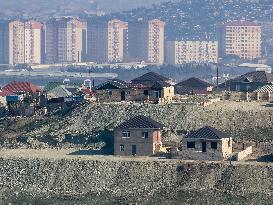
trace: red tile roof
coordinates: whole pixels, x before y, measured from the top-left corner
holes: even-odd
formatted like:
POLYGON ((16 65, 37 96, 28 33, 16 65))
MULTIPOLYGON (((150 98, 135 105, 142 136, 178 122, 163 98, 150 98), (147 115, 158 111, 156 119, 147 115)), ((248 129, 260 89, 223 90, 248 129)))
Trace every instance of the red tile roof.
POLYGON ((36 93, 41 91, 39 87, 35 85, 30 82, 25 82, 13 81, 3 87, 3 91, 8 91, 16 93, 17 92, 23 92, 36 93))
POLYGON ((9 91, 4 90, 0 90, 0 96, 2 97, 11 96, 9 95, 14 95, 14 93, 9 91))

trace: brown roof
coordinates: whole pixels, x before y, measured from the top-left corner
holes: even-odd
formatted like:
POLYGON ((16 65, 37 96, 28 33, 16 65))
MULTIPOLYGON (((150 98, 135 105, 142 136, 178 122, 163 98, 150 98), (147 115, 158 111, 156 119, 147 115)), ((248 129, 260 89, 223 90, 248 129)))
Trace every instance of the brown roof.
POLYGON ((164 125, 148 117, 142 115, 138 115, 138 116, 132 118, 127 121, 124 122, 120 124, 117 128, 124 129, 142 129, 140 128, 147 129, 161 129, 165 126, 164 125))
POLYGON ((184 138, 188 138, 203 139, 218 140, 224 138, 230 138, 228 137, 230 136, 225 133, 214 128, 209 126, 206 126, 198 130, 192 132, 185 136, 187 137, 184 138))
POLYGON ((213 85, 205 81, 201 80, 198 78, 193 77, 191 78, 190 78, 175 85, 176 86, 185 86, 191 88, 200 89, 204 88, 204 89, 212 86, 213 85))
POLYGON ((167 82, 165 81, 170 81, 170 79, 159 74, 154 72, 149 72, 139 77, 132 80, 132 82, 137 82, 150 81, 155 82, 162 81, 167 82))

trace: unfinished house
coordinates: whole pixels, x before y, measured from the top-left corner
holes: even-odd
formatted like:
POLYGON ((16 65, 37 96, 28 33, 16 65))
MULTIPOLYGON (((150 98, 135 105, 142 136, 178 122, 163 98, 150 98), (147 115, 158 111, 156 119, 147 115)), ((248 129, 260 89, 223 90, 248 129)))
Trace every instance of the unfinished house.
POLYGON ((211 93, 213 89, 213 85, 207 82, 197 78, 193 77, 192 77, 175 85, 175 94, 184 95, 196 95, 205 94, 209 94, 211 93))
POLYGON ((134 155, 143 156, 150 156, 155 154, 161 151, 162 147, 162 142, 161 138, 164 125, 148 117, 140 115, 135 117, 134 117, 129 120, 124 122, 117 127, 114 131, 114 154, 120 156, 130 156, 134 155))
POLYGON ((227 159, 231 156, 232 152, 232 139, 229 135, 211 127, 207 126, 192 132, 185 136, 185 137, 182 141, 182 146, 181 146, 179 155, 181 155, 182 159, 189 160, 200 160, 219 161, 227 159))
POLYGON ((172 82, 170 79, 158 74, 154 72, 149 72, 139 77, 132 80, 132 84, 140 84, 147 88, 144 90, 148 96, 147 100, 151 102, 159 103, 164 102, 171 102, 173 97, 174 97, 174 87, 172 86, 172 82))
POLYGON ((157 74, 150 73, 151 78, 145 78, 140 77, 136 79, 132 80, 132 82, 127 82, 117 79, 110 80, 100 85, 96 89, 96 94, 98 101, 103 102, 113 102, 130 101, 141 102, 156 103, 160 103, 171 102, 174 95, 174 87, 168 83, 169 79, 166 78, 157 74))

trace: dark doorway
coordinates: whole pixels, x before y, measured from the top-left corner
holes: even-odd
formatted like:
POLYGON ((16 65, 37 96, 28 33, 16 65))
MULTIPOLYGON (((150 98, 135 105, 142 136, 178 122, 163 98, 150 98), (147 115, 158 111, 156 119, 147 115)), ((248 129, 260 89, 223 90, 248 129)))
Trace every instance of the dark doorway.
POLYGON ((202 152, 206 152, 207 143, 206 142, 202 142, 202 152))
POLYGON ((125 101, 125 91, 121 91, 121 101, 125 101))
POLYGON ((136 155, 137 149, 136 145, 132 145, 132 155, 136 155))

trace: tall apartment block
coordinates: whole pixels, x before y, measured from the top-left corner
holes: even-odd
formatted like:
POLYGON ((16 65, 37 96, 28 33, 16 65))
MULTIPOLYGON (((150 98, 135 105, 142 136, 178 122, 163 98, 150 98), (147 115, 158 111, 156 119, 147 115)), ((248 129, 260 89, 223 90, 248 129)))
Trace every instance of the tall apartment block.
POLYGON ((9 62, 9 22, 7 21, 0 21, 0 64, 8 64, 9 62))
POLYGON ((9 64, 24 64, 25 62, 25 26, 24 22, 18 21, 13 21, 9 23, 9 64))
POLYGON ((149 63, 162 64, 164 63, 164 37, 165 23, 157 19, 153 19, 155 20, 146 21, 130 22, 128 25, 128 43, 129 61, 144 61, 149 63))
POLYGON ((251 60, 256 58, 261 57, 261 27, 256 23, 252 22, 241 21, 229 22, 219 26, 217 34, 219 43, 219 53, 222 58, 226 55, 236 55, 243 59, 251 60))
POLYGON ((43 25, 39 22, 33 20, 24 22, 18 20, 9 22, 9 64, 25 64, 23 63, 32 64, 41 64, 43 55, 43 25))
POLYGON ((125 54, 127 49, 126 44, 128 24, 129 23, 125 22, 116 19, 109 21, 89 21, 87 25, 87 32, 88 36, 87 38, 88 44, 87 49, 87 53, 89 61, 100 63, 105 63, 109 62, 110 63, 123 62, 125 54))
POLYGON ((42 63, 43 53, 43 43, 44 39, 43 32, 43 25, 39 22, 31 20, 32 21, 29 21, 25 22, 25 63, 30 64, 40 64, 42 63))
POLYGON ((45 46, 45 54, 47 63, 61 63, 70 62, 70 63, 77 62, 81 62, 85 60, 87 44, 86 39, 86 31, 87 23, 74 18, 64 18, 54 19, 56 18, 50 20, 46 23, 45 46))
POLYGON ((166 47, 166 63, 174 65, 182 64, 187 63, 217 63, 218 61, 218 42, 216 41, 168 41, 166 47))

